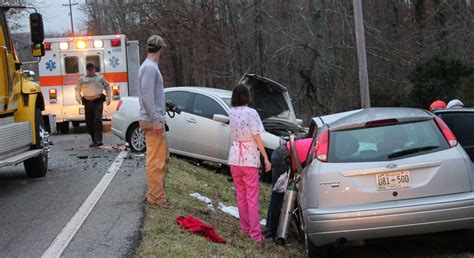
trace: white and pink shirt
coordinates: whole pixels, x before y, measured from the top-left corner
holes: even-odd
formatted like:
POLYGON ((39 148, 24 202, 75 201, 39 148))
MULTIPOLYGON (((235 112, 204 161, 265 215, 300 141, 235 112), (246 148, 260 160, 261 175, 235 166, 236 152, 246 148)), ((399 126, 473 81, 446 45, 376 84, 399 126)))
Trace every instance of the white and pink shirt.
POLYGON ((230 132, 232 143, 229 153, 229 165, 253 167, 260 167, 260 154, 256 143, 253 138, 253 136, 263 133, 265 131, 263 125, 259 116, 255 109, 250 108, 246 106, 232 107, 229 112, 230 126, 230 132))

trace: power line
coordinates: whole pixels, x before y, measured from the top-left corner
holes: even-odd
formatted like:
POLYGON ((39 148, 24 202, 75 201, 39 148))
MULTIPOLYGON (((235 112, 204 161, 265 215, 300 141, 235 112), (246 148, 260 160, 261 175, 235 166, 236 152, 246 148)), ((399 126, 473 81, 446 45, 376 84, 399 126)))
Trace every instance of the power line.
POLYGON ((78 3, 71 3, 71 0, 69 0, 69 4, 62 4, 62 6, 69 6, 70 12, 70 16, 71 28, 72 36, 74 37, 75 34, 74 33, 73 17, 72 8, 73 5, 78 5, 78 3))

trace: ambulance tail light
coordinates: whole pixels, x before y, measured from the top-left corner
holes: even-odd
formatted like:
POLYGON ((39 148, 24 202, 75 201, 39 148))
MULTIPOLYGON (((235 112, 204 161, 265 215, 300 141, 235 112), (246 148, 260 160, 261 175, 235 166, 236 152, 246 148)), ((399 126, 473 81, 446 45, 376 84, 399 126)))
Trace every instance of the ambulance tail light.
POLYGON ((44 47, 46 51, 52 50, 52 47, 51 42, 44 42, 44 47))
POLYGON ((120 100, 117 105, 116 107, 116 111, 120 111, 119 110, 121 106, 123 101, 121 100, 120 100))
POLYGON ((113 100, 117 100, 120 99, 120 89, 119 85, 115 84, 113 85, 112 86, 112 98, 113 100))
POLYGON ((119 38, 114 38, 116 39, 112 39, 111 42, 111 46, 114 47, 120 47, 121 45, 121 39, 119 38))
POLYGON ((60 42, 59 45, 59 49, 62 50, 68 50, 69 48, 69 43, 67 42, 60 42))
POLYGON ((54 88, 50 88, 48 92, 49 92, 49 102, 52 104, 56 104, 58 102, 57 97, 57 90, 54 88))

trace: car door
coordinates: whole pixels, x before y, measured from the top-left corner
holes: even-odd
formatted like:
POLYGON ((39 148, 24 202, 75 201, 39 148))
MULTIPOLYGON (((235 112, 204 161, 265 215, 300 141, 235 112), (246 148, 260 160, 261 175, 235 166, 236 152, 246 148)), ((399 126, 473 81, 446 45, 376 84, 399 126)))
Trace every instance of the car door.
POLYGON ((228 155, 230 136, 229 125, 219 122, 213 120, 213 115, 218 114, 228 116, 228 114, 224 107, 224 104, 215 99, 200 93, 196 93, 193 102, 191 112, 187 114, 185 126, 186 133, 183 136, 183 150, 194 155, 194 157, 212 161, 226 163, 228 155))
POLYGON ((174 117, 170 117, 168 113, 166 119, 169 130, 167 133, 168 147, 169 145, 170 152, 175 153, 182 154, 183 149, 182 144, 183 135, 187 133, 186 126, 186 115, 190 112, 191 108, 191 103, 194 93, 186 91, 169 91, 165 93, 165 97, 167 101, 170 101, 175 104, 178 108, 182 110, 181 114, 175 114, 174 117))

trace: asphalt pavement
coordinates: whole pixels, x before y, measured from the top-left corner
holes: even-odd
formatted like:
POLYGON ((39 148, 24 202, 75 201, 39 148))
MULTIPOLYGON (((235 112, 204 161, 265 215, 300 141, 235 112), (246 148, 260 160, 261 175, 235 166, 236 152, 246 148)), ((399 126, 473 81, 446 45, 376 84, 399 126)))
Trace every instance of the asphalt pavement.
MULTIPOLYGON (((89 148, 89 136, 79 129, 79 133, 52 136, 53 145, 51 149, 48 172, 45 178, 31 179, 27 178, 22 164, 12 167, 0 168, 0 257, 41 257, 107 172, 121 151, 110 148, 123 143, 120 139, 109 133, 104 134, 104 142, 107 148, 89 148)), ((133 256, 140 239, 140 231, 144 215, 143 200, 146 187, 143 156, 128 154, 117 173, 92 211, 63 252, 63 257, 104 257, 133 256)))

